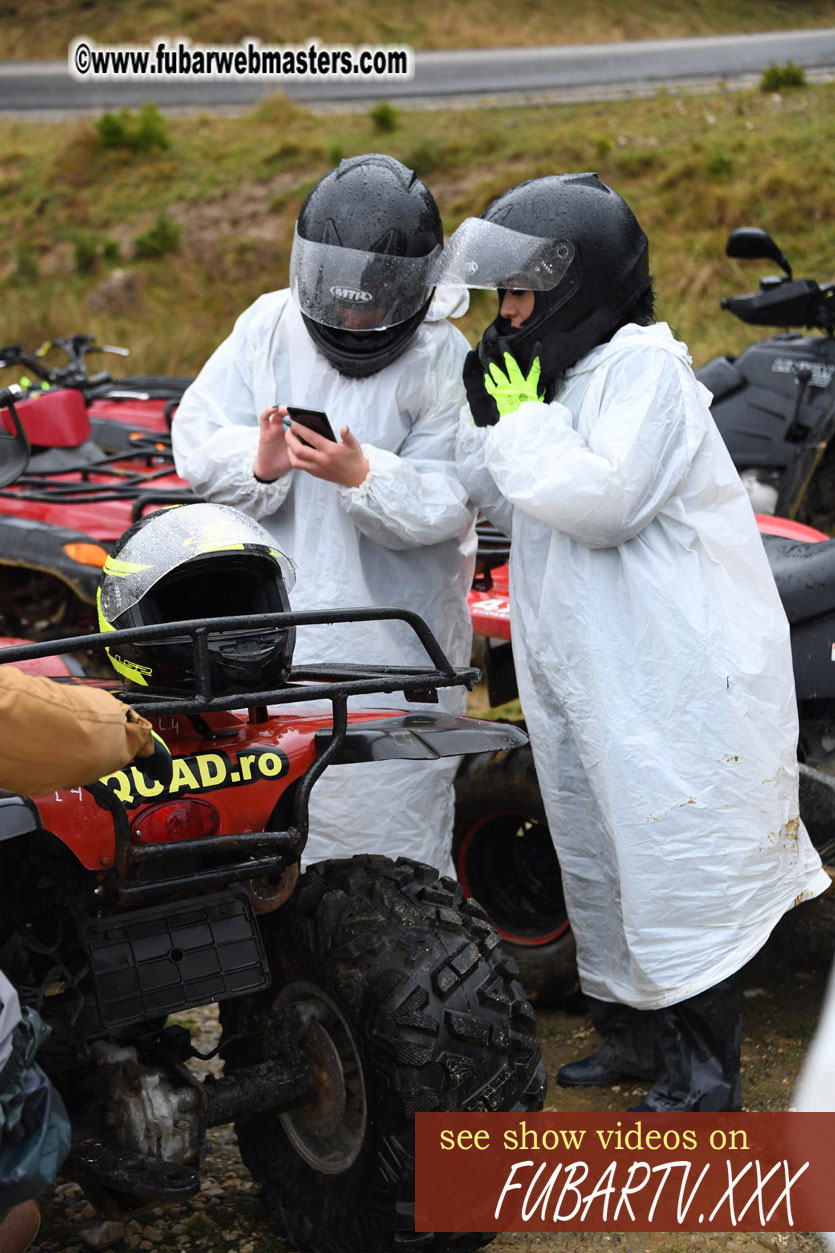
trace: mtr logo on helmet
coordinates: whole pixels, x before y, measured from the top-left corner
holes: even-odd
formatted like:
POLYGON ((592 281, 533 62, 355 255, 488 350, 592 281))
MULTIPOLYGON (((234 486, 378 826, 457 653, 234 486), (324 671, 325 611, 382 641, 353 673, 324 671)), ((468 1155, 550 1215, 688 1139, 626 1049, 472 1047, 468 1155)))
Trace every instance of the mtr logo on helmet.
POLYGON ((110 787, 120 801, 128 808, 140 805, 150 800, 198 793, 202 794, 219 789, 246 785, 264 780, 274 780, 287 774, 289 762, 286 754, 279 749, 258 749, 241 751, 234 762, 226 752, 219 751, 174 758, 172 782, 167 786, 149 778, 135 765, 105 776, 100 781, 110 787))
POLYGON ((370 302, 373 298, 370 292, 360 289, 356 289, 340 286, 331 286, 329 290, 332 296, 336 299, 360 304, 370 302))

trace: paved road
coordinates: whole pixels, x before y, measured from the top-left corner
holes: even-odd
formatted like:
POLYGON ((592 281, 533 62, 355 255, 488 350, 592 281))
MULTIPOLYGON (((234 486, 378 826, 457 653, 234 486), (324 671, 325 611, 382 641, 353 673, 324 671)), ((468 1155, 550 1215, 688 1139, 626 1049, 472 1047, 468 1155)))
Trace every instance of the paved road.
POLYGON ((309 78, 295 82, 285 79, 214 82, 162 81, 117 82, 73 81, 62 62, 0 62, 0 111, 39 116, 138 104, 150 99, 167 108, 195 106, 236 107, 254 102, 280 86, 293 99, 324 104, 367 104, 380 99, 425 103, 442 99, 529 94, 628 94, 641 89, 743 79, 758 75, 767 65, 791 60, 814 72, 835 72, 835 28, 819 30, 607 44, 417 52, 415 77, 410 80, 333 79, 309 78))

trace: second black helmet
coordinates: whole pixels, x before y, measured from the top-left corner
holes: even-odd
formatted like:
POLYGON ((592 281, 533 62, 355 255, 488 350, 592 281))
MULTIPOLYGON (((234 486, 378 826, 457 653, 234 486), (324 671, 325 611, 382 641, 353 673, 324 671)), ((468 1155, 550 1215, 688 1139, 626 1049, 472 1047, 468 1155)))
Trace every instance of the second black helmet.
POLYGON ((627 202, 592 173, 551 175, 519 184, 494 200, 479 219, 467 219, 452 236, 444 257, 443 281, 498 288, 501 296, 504 288, 531 288, 535 293, 534 312, 515 330, 500 315, 490 329, 494 338, 501 334, 524 370, 530 365, 533 347, 538 344, 546 396, 562 373, 598 344, 605 342, 651 289, 647 238, 627 202))

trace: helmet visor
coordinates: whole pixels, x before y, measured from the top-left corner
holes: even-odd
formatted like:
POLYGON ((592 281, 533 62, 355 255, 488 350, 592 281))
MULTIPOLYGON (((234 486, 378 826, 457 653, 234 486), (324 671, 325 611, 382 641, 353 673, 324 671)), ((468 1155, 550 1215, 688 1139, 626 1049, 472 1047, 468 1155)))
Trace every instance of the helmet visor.
POLYGON ((575 255, 574 245, 567 239, 549 239, 525 234, 479 218, 467 218, 454 232, 442 254, 436 278, 438 286, 463 284, 476 288, 506 288, 547 291, 557 287, 567 272, 575 255))
POLYGON ((290 286, 295 299, 303 313, 315 322, 341 330, 356 331, 383 330, 408 320, 425 304, 430 295, 435 265, 442 252, 440 244, 424 257, 408 257, 364 251, 306 240, 296 230, 290 262, 290 286))
POLYGON ((101 587, 101 611, 107 622, 112 623, 123 613, 134 606, 162 579, 191 560, 216 553, 245 551, 254 547, 272 556, 278 562, 287 592, 291 590, 295 582, 295 568, 291 560, 278 550, 272 537, 261 525, 231 507, 204 503, 167 509, 155 514, 124 545, 116 555, 108 558, 101 587))

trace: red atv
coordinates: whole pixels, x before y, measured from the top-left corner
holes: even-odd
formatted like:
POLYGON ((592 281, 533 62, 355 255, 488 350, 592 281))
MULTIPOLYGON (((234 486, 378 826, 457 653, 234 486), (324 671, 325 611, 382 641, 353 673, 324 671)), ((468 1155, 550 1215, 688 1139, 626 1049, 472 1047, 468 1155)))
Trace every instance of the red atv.
POLYGON ((31 352, 16 344, 0 347, 0 369, 20 367, 34 375, 40 382, 34 386, 25 378, 20 381, 32 395, 43 388, 71 388, 79 391, 87 404, 94 434, 114 421, 154 434, 166 436, 170 432, 173 415, 184 391, 192 380, 188 377, 135 375, 123 376, 114 380, 106 370, 90 375, 86 362, 87 355, 102 353, 125 357, 131 355, 129 349, 110 345, 98 345, 91 334, 76 334, 49 340, 31 352), (56 364, 48 358, 55 350, 66 356, 64 364, 56 364))
MULTIPOLYGON (((539 1007, 558 1002, 576 983, 574 944, 564 900, 559 865, 553 848, 529 742, 511 749, 464 759, 456 783, 456 815, 453 853, 458 877, 466 895, 477 897, 517 961, 528 996, 539 1007)), ((829 678, 835 597, 835 541, 812 527, 771 515, 756 515, 790 622, 801 720, 801 814, 823 859, 835 859, 835 763, 831 742, 835 720, 835 688, 829 678)), ((500 706, 519 697, 512 657, 508 573, 510 541, 487 522, 480 522, 477 575, 469 599, 475 636, 482 642, 480 658, 491 706, 500 706)))
POLYGON ((0 350, 0 366, 25 366, 44 380, 47 389, 30 386, 17 404, 33 450, 29 465, 16 483, 0 492, 0 592, 7 629, 36 638, 53 638, 93 626, 96 589, 109 546, 146 510, 194 499, 187 483, 175 474, 170 438, 170 419, 188 379, 131 378, 114 384, 108 375, 87 376, 84 354, 95 349, 91 336, 73 336, 69 340, 51 341, 69 353, 70 365, 55 370, 13 344, 0 350))
POLYGON ((449 716, 374 708, 373 694, 402 690, 405 700, 426 700, 441 687, 474 684, 479 671, 452 667, 421 617, 405 611, 385 609, 202 618, 4 649, 0 663, 57 668, 72 649, 189 639, 195 691, 175 696, 131 690, 130 701, 153 721, 174 756, 171 782, 164 784, 131 765, 93 785, 36 799, 0 794, 0 964, 53 1029, 37 1059, 65 1098, 75 1138, 63 1175, 79 1182, 100 1211, 118 1215, 196 1194, 208 1127, 234 1121, 243 1157, 287 1239, 298 1249, 388 1253, 395 1245, 432 1250, 472 1249, 490 1237, 414 1233, 413 1115, 423 1110, 529 1110, 541 1107, 545 1083, 531 1006, 487 916, 456 884, 417 862, 372 855, 324 862, 297 873, 307 837, 309 793, 330 764, 513 750, 525 740, 516 727, 449 716), (208 641, 241 630, 288 632, 313 624, 399 618, 419 635, 430 664, 422 668, 308 666, 294 671, 274 690, 215 695, 208 641), (219 1001, 225 1074, 200 1082, 185 1065, 196 1054, 187 1028, 167 1022, 169 1014, 219 1001), (348 697, 368 696, 369 708, 347 710, 348 697))

